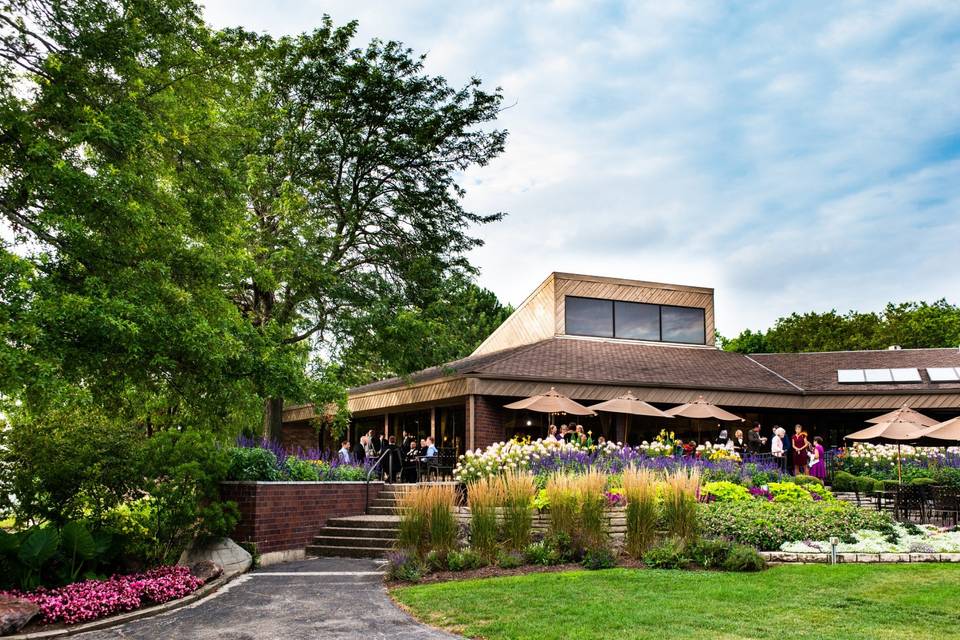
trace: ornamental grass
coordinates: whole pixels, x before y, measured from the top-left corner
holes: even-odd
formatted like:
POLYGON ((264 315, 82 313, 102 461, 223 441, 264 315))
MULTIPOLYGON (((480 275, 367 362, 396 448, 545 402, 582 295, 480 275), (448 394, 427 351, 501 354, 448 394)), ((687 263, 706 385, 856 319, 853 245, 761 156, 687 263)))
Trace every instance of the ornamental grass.
POLYGON ((698 490, 701 478, 699 470, 694 469, 688 470, 678 469, 666 475, 663 487, 663 512, 668 535, 690 542, 694 540, 698 532, 698 490))
POLYGON ((576 477, 577 495, 579 510, 579 522, 580 536, 584 546, 588 550, 596 550, 608 547, 608 522, 606 511, 608 501, 605 494, 607 481, 607 476, 598 470, 594 469, 576 477))
POLYGON ((501 480, 503 495, 503 531, 506 544, 510 550, 518 551, 524 549, 529 542, 532 528, 532 510, 531 503, 537 491, 533 475, 520 471, 512 471, 503 475, 501 480))
POLYGON ((455 486, 436 484, 419 486, 403 493, 399 500, 398 512, 400 517, 397 540, 398 548, 414 552, 422 559, 430 549, 444 557, 456 546, 457 532, 457 522, 453 511, 455 503, 455 486))
POLYGON ((633 557, 639 559, 654 542, 656 537, 658 514, 657 502, 658 484, 654 472, 644 468, 630 468, 624 471, 622 482, 623 491, 627 502, 626 511, 626 519, 627 529, 625 543, 626 551, 633 557))
POLYGON ((498 530, 497 519, 497 510, 503 499, 503 489, 500 479, 488 477, 475 481, 467 486, 467 499, 470 510, 470 534, 471 546, 474 550, 488 561, 492 561, 497 555, 498 530))
POLYGON ((576 539, 578 524, 578 505, 576 480, 577 476, 563 473, 554 473, 549 478, 545 488, 549 504, 549 529, 552 536, 565 536, 572 540, 576 539))

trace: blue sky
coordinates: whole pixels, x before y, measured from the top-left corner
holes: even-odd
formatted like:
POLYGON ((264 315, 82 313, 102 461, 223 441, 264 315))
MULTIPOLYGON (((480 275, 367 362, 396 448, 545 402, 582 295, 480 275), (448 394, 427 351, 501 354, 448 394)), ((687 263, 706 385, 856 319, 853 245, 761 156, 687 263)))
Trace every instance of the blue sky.
POLYGON ((207 17, 216 26, 238 25, 278 35, 311 29, 326 12, 337 22, 360 20, 358 43, 373 37, 399 40, 427 55, 427 70, 460 84, 473 74, 503 89, 509 108, 498 123, 511 131, 506 153, 488 167, 466 173, 467 206, 479 212, 506 211, 506 220, 477 231, 487 244, 471 257, 482 270, 479 282, 516 305, 551 271, 572 271, 715 287, 718 331, 726 335, 766 326, 791 311, 840 309, 877 310, 888 301, 946 298, 960 304, 960 2, 692 2, 485 1, 397 0, 392 2, 207 0, 207 17))

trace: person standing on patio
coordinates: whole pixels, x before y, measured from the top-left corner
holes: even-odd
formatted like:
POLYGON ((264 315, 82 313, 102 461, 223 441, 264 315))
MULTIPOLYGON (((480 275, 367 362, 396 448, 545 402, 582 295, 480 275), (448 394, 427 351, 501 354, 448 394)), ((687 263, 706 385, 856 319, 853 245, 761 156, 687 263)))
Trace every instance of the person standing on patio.
POLYGON ((822 444, 822 437, 816 436, 811 444, 811 448, 813 455, 811 458, 813 461, 810 467, 810 475, 825 481, 826 475, 825 450, 822 444))
POLYGON ((350 445, 349 441, 345 440, 342 443, 341 449, 338 452, 338 459, 341 464, 351 464, 350 445))
POLYGON ((425 457, 436 457, 438 452, 435 446, 434 438, 431 436, 426 439, 427 448, 426 449, 425 457))
POLYGON ((787 465, 786 455, 784 441, 786 434, 785 430, 778 426, 774 426, 774 434, 771 443, 771 453, 779 469, 780 473, 786 473, 787 465))
POLYGON ((749 453, 754 454, 761 454, 763 446, 766 442, 766 438, 760 436, 761 426, 758 422, 747 434, 747 445, 749 453))
POLYGON ((808 455, 807 457, 808 442, 807 435, 799 423, 795 427, 795 434, 793 435, 791 443, 793 452, 793 465, 794 475, 808 474, 808 455))

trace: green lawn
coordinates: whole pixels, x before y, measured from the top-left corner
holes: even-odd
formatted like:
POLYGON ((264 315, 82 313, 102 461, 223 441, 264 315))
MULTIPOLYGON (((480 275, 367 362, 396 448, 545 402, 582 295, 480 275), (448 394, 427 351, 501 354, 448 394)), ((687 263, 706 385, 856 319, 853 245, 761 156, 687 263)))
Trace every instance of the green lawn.
POLYGON ((758 574, 653 570, 615 569, 595 572, 581 571, 422 585, 394 589, 393 596, 424 622, 474 638, 497 639, 535 638, 539 640, 611 638, 700 639, 769 638, 773 639, 918 640, 960 638, 960 565, 807 565, 779 566, 758 574))

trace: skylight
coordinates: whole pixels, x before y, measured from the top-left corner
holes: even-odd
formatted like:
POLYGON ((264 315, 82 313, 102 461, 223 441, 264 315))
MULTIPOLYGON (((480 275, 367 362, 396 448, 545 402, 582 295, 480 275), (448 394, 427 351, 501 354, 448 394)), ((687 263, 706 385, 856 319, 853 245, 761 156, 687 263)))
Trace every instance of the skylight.
POLYGON ((919 371, 915 368, 896 368, 890 369, 885 368, 881 369, 837 369, 838 382, 842 384, 852 384, 871 383, 875 384, 894 383, 916 383, 922 381, 919 371))
POLYGON ((954 368, 947 367, 945 368, 927 368, 927 372, 929 377, 932 382, 953 382, 960 381, 960 367, 954 368))

